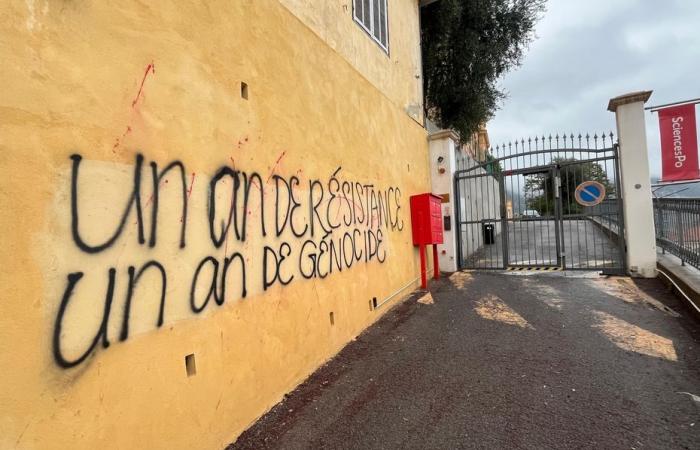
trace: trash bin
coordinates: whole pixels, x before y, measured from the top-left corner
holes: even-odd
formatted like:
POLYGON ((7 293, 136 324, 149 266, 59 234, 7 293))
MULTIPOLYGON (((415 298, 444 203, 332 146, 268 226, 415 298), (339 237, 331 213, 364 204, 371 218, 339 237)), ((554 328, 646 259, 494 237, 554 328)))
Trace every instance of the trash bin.
POLYGON ((487 223, 489 224, 483 224, 483 234, 484 244, 487 245, 493 245, 495 242, 495 225, 491 223, 487 223))

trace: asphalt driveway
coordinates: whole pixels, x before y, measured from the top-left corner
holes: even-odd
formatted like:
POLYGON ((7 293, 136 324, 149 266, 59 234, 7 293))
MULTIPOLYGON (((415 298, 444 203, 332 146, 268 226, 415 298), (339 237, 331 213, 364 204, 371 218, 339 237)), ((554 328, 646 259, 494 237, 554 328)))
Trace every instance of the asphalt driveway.
POLYGON ((691 394, 700 395, 700 327, 659 281, 618 278, 574 278, 565 273, 530 276, 489 273, 458 273, 430 285, 430 295, 418 291, 360 336, 245 433, 230 448, 315 448, 366 449, 499 448, 700 449, 700 403, 691 394))
MULTIPOLYGON (((591 220, 579 220, 570 219, 562 221, 559 238, 562 250, 566 255, 566 268, 601 270, 607 268, 621 267, 623 264, 617 240, 610 237, 601 227, 591 220)), ((517 266, 544 266, 557 265, 557 222, 553 220, 539 220, 508 221, 508 265, 517 266)), ((469 267, 476 268, 503 268, 503 236, 498 234, 493 245, 483 245, 469 256, 465 258, 469 267)), ((610 216, 597 217, 607 227, 611 227, 610 216)), ((471 253, 473 245, 465 244, 463 251, 471 253)))

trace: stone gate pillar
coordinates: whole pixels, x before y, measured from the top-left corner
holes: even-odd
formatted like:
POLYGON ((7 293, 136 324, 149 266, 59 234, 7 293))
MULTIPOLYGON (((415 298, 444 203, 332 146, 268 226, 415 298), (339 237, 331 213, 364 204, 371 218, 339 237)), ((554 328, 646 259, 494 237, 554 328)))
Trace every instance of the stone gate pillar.
POLYGON ((456 170, 456 155, 455 150, 458 145, 459 139, 456 133, 450 130, 442 130, 429 135, 430 171, 432 193, 443 196, 442 210, 443 222, 443 244, 438 246, 438 257, 440 269, 447 272, 457 271, 456 238, 456 232, 457 228, 454 215, 454 174, 456 170))
POLYGON ((627 254, 626 259, 628 273, 632 276, 650 278, 656 277, 656 249, 650 174, 645 125, 644 104, 651 95, 652 91, 642 91, 623 95, 613 98, 609 101, 608 110, 615 113, 619 143, 619 156, 627 254))

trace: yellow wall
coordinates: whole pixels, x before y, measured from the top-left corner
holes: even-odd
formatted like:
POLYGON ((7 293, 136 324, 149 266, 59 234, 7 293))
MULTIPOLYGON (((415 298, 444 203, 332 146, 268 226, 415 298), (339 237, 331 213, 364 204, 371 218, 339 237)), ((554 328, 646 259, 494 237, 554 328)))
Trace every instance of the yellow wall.
POLYGON ((353 19, 353 0, 279 0, 291 11, 392 101, 421 124, 423 117, 422 71, 421 66, 419 8, 419 0, 388 0, 388 19, 389 53, 382 49, 353 19))
MULTIPOLYGON (((11 1, 0 6, 0 76, 5 85, 0 100, 0 147, 2 226, 0 346, 0 448, 52 449, 139 448, 221 448, 386 310, 369 311, 370 298, 382 299, 417 277, 418 266, 410 235, 409 195, 429 190, 427 144, 424 130, 406 114, 398 99, 414 93, 382 92, 371 82, 277 1, 125 2, 11 1), (210 238, 208 187, 218 171, 226 167, 261 176, 252 184, 245 242, 230 229, 218 248, 210 238), (305 279, 301 272, 311 270, 311 256, 301 246, 323 246, 323 227, 354 218, 357 223, 333 229, 326 241, 342 239, 344 231, 357 237, 356 253, 364 249, 366 234, 381 235, 378 255, 320 278, 305 279), (359 223, 360 210, 370 208, 356 197, 354 217, 348 200, 328 196, 349 181, 389 195, 390 222, 359 223), (243 299, 239 258, 230 264, 222 306, 213 299, 197 314, 189 303, 194 275, 201 261, 207 261, 194 288, 195 310, 205 301, 215 264, 219 267, 216 288, 220 290, 224 259, 237 251, 246 262, 246 295, 243 299), (300 204, 292 219, 298 232, 313 221, 316 231, 296 238, 288 227, 276 237, 275 213, 284 221, 288 196, 283 188, 277 201, 276 180, 289 180, 299 177, 293 193, 300 204), (159 269, 151 264, 135 284, 129 316, 125 317, 130 267, 137 271, 151 260, 161 265, 167 278, 162 326, 158 326, 161 281, 159 269), (268 255, 269 277, 274 276, 273 251, 289 254, 280 267, 281 281, 263 289, 264 246, 273 249, 268 255), (152 212, 155 206, 152 165, 159 171, 174 161, 182 163, 165 174, 158 184, 157 240, 151 245, 152 212), (195 353, 197 374, 188 378, 183 358, 195 353), (104 313, 111 268, 115 281, 110 312, 104 313), (121 231, 114 236, 128 203, 132 206, 121 231), (95 348, 83 362, 75 363, 97 337, 95 348), (249 100, 241 99, 240 81, 249 84, 249 100), (56 334, 62 299, 66 308, 56 334), (76 283, 71 295, 65 295, 71 280, 76 283), (260 185, 264 186, 264 208, 260 203, 260 185), (144 243, 139 242, 139 224, 143 226, 144 243), (98 333, 106 316, 105 333, 98 333), (138 154, 144 158, 137 172, 138 154)), ((216 238, 232 204, 232 178, 223 176, 216 185, 214 232, 216 238)), ((403 4, 408 15, 413 3, 392 3, 392 18, 403 4)), ((239 221, 244 214, 241 189, 235 208, 239 221)), ((401 54, 401 43, 392 39, 392 51, 401 54)), ((328 252, 320 260, 328 268, 328 252)))

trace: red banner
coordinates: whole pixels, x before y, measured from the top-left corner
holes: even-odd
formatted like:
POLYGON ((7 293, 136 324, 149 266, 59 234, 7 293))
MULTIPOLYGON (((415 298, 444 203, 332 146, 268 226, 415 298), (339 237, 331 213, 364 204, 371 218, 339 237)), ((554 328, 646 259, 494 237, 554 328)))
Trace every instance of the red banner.
POLYGON ((660 128, 662 161, 662 181, 671 181, 692 180, 700 178, 699 173, 695 105, 691 104, 665 108, 658 111, 660 128))

